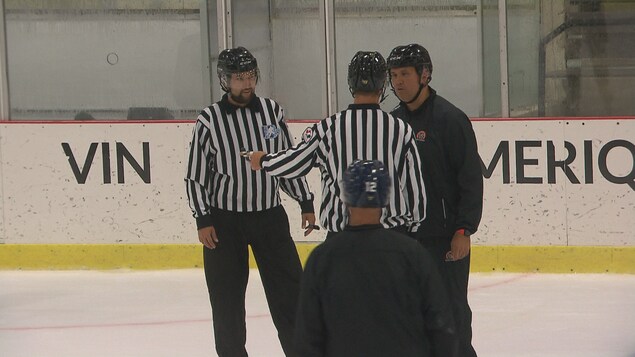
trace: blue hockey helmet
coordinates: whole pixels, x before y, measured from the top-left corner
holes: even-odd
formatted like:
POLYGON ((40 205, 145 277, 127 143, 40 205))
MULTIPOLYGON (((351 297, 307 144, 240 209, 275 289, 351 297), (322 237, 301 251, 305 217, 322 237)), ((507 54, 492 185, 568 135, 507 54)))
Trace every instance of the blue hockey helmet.
POLYGON ((350 207, 373 208, 380 208, 384 207, 388 204, 391 187, 391 181, 389 173, 387 169, 381 161, 373 160, 358 160, 349 165, 343 176, 343 201, 350 207))

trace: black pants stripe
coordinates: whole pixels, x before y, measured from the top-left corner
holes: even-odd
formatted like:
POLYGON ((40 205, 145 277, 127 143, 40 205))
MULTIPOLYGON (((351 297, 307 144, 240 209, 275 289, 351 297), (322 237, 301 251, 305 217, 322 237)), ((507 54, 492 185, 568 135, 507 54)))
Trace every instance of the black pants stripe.
POLYGON ((245 296, 249 272, 248 261, 248 245, 250 245, 257 263, 273 322, 277 329, 280 342, 286 356, 294 356, 293 347, 294 326, 302 268, 295 245, 290 235, 288 219, 282 205, 269 210, 243 213, 215 210, 212 214, 219 243, 215 249, 204 248, 204 268, 212 309, 214 332, 217 352, 220 357, 248 356, 246 350, 245 296))

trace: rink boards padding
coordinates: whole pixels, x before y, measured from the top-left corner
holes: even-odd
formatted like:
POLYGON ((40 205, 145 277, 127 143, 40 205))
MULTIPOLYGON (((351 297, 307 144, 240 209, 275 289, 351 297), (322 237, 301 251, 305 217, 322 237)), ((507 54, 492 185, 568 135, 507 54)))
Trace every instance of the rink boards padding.
MULTIPOLYGON (((176 121, 63 121, 47 122, 27 121, 0 122, 0 244, 38 246, 94 245, 99 249, 145 245, 150 253, 154 247, 188 246, 197 241, 194 222, 188 209, 183 180, 193 120, 176 121)), ((483 166, 485 190, 483 219, 479 231, 473 237, 476 258, 479 252, 499 251, 505 247, 525 247, 521 259, 531 251, 586 248, 618 252, 635 244, 635 117, 614 118, 555 118, 473 119, 483 166)), ((290 219, 292 234, 298 243, 323 241, 324 229, 304 238, 300 225, 298 205, 285 195, 281 194, 290 219)), ((289 127, 296 140, 314 120, 289 120, 289 127)), ((318 202, 321 197, 318 171, 313 169, 307 178, 318 202)), ((592 253, 587 259, 595 260, 592 253)))
MULTIPOLYGON (((0 270, 18 269, 23 270, 76 270, 89 269, 93 270, 128 269, 181 269, 202 267, 202 246, 198 244, 116 244, 6 244, 0 246, 0 270)), ((471 271, 476 272, 594 273, 606 273, 635 274, 635 247, 534 246, 473 246, 471 258, 471 271)), ((295 243, 303 265, 312 250, 318 243, 295 243)), ((250 252, 250 268, 258 268, 255 260, 250 252)))

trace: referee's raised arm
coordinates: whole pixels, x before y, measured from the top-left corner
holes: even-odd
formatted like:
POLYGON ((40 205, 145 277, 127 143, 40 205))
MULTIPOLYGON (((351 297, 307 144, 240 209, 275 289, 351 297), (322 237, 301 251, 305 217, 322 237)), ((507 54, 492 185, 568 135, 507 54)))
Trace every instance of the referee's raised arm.
POLYGON ((282 177, 294 177, 307 174, 313 166, 320 166, 322 185, 322 200, 320 216, 321 223, 331 232, 339 232, 346 227, 348 213, 342 201, 340 184, 344 170, 355 160, 378 160, 385 164, 392 178, 392 189, 394 193, 382 217, 382 224, 389 228, 396 228, 404 230, 416 230, 425 212, 425 194, 422 177, 419 172, 420 164, 411 129, 406 123, 381 110, 379 104, 385 90, 386 78, 386 63, 378 52, 363 52, 359 51, 349 64, 348 80, 355 101, 348 108, 325 119, 305 130, 302 142, 292 148, 279 152, 253 152, 250 157, 252 169, 264 171, 273 176, 282 177))

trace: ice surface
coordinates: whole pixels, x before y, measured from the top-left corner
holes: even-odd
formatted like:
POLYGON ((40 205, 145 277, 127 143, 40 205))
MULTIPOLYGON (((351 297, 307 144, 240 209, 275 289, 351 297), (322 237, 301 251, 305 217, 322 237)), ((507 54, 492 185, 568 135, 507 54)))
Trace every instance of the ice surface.
MULTIPOLYGON (((127 356, 134 357, 215 356, 210 309, 202 270, 166 270, 159 271, 0 271, 0 357, 98 357, 127 356)), ((635 357, 635 275, 586 274, 582 275, 522 274, 505 273, 498 274, 475 273, 471 275, 469 298, 473 312, 474 346, 481 357, 559 356, 594 357, 635 357)), ((247 294, 247 349, 251 356, 274 357, 283 355, 270 317, 257 270, 252 269, 247 294)))

